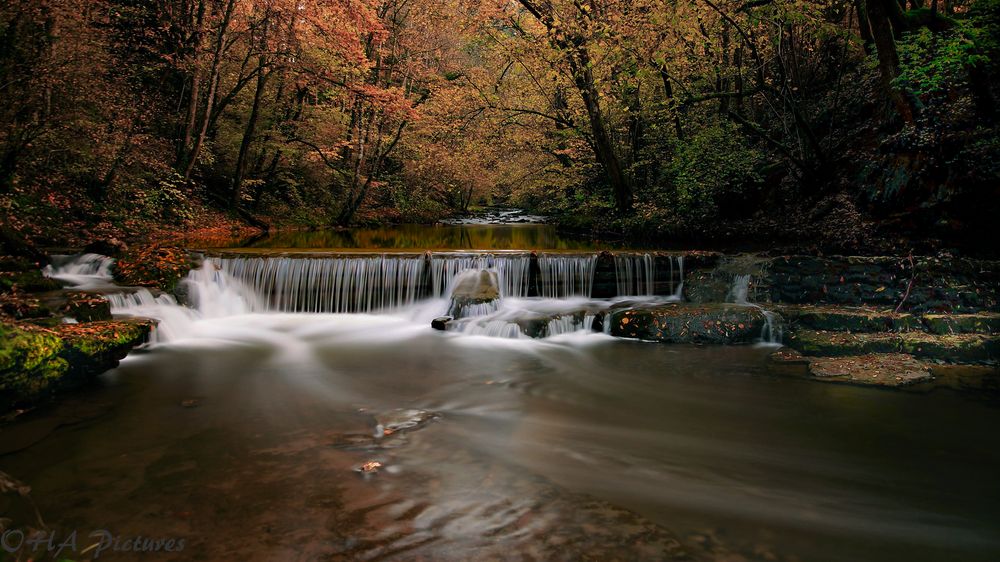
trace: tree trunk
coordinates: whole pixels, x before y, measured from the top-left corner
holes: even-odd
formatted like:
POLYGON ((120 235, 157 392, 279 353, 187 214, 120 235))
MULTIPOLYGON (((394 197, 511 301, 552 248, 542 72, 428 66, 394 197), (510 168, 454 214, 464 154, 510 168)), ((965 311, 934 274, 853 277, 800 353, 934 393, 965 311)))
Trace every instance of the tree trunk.
POLYGON ((899 74, 899 60, 892 29, 890 25, 888 9, 890 5, 898 6, 894 0, 867 0, 867 13, 878 57, 880 74, 883 87, 893 103, 902 119, 907 123, 912 123, 914 119, 914 111, 910 103, 893 83, 895 79, 899 74))
POLYGON ((188 110, 185 122, 184 135, 178 149, 175 168, 182 169, 186 163, 187 153, 193 139, 197 121, 197 112, 200 102, 202 72, 199 65, 200 59, 201 39, 205 8, 205 0, 200 0, 192 39, 193 51, 193 65, 188 110))
POLYGON ((222 52, 224 44, 225 35, 232 17, 236 0, 228 0, 223 17, 217 34, 209 80, 209 89, 202 121, 202 126, 187 161, 184 173, 184 180, 189 181, 205 139, 211 119, 217 90, 220 79, 220 71, 222 52))
POLYGON ((595 154, 604 169, 613 192, 618 210, 623 213, 631 210, 633 199, 632 187, 616 152, 601 111, 598 91, 595 85, 588 50, 581 44, 568 57, 574 79, 587 111, 593 137, 595 154))
POLYGON ((236 208, 240 202, 241 187, 246 171, 250 145, 253 139, 258 118, 261 102, 269 73, 264 70, 267 63, 266 56, 262 54, 259 60, 258 77, 256 89, 250 115, 249 115, 245 131, 242 139, 233 180, 230 204, 232 208, 236 208))

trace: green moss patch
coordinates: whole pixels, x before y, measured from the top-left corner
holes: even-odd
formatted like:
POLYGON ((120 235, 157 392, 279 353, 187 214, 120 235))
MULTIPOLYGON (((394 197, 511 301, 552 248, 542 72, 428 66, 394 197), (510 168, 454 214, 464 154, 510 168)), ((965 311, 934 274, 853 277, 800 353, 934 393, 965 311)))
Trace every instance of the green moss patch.
POLYGON ((980 313, 976 314, 928 314, 923 316, 922 320, 928 331, 935 334, 952 334, 969 333, 992 334, 1000 333, 1000 314, 994 313, 980 313))
POLYGON ((11 322, 0 322, 0 411, 5 411, 18 405, 33 402, 56 391, 72 387, 115 366, 130 350, 146 341, 153 325, 151 321, 97 321, 84 324, 66 324, 51 328, 11 322))

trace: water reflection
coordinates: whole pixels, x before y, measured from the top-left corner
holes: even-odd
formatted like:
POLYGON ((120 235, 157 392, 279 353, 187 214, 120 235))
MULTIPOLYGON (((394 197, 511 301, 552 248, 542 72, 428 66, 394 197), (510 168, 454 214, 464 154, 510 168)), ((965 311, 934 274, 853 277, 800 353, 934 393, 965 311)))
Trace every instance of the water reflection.
POLYGON ((344 230, 327 229, 311 231, 298 230, 276 232, 263 239, 253 242, 247 247, 266 249, 335 249, 428 250, 586 250, 615 249, 619 247, 618 243, 575 238, 559 233, 554 225, 534 224, 443 225, 401 225, 385 227, 344 230))

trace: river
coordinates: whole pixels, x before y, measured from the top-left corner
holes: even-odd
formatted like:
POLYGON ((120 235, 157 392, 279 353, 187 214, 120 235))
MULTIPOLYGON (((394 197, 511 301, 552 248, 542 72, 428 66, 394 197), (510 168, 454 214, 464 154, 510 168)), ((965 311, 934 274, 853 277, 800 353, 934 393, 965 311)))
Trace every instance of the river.
MULTIPOLYGON (((765 360, 774 345, 722 346, 667 345, 621 340, 576 324, 540 339, 501 337, 489 330, 435 331, 429 320, 447 309, 446 295, 412 295, 354 314, 274 310, 274 304, 210 256, 205 269, 192 275, 192 309, 161 300, 129 303, 131 313, 158 316, 165 323, 155 344, 132 354, 89 389, 4 430, 8 453, 0 457, 2 470, 25 481, 47 524, 60 531, 106 529, 120 536, 183 537, 184 552, 147 554, 150 560, 538 559, 864 561, 1000 560, 999 405, 987 398, 940 389, 918 393, 826 384, 772 375, 765 360)), ((497 318, 608 303, 567 291, 546 297, 507 294, 497 318)), ((517 245, 530 238, 546 248, 501 247, 474 236, 463 237, 477 250, 570 249, 535 229, 501 239, 517 245)), ((318 242, 263 241, 249 254, 260 260, 294 247, 346 249, 328 238, 318 242)), ((135 554, 108 551, 102 559, 134 559, 135 554)), ((291 291, 312 291, 308 276, 291 291)))

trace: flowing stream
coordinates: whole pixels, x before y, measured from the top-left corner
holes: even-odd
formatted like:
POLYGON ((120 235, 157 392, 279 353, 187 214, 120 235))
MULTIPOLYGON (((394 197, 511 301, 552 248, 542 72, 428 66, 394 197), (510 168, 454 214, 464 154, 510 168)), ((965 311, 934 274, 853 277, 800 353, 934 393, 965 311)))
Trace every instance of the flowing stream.
MULTIPOLYGON (((426 559, 626 559, 835 561, 894 560, 1000 560, 999 409, 990 401, 942 391, 920 394, 823 384, 769 375, 765 361, 773 346, 704 347, 623 341, 591 330, 595 316, 620 301, 668 302, 679 297, 682 261, 663 268, 641 253, 615 260, 617 297, 595 299, 594 255, 496 253, 303 257, 267 253, 207 256, 183 284, 180 299, 143 290, 110 293, 115 313, 159 319, 153 342, 98 379, 98 385, 4 430, 2 470, 24 480, 47 523, 62 531, 106 529, 123 536, 183 537, 185 552, 149 554, 157 560, 426 559), (501 299, 490 313, 461 319, 442 333, 429 324, 447 310, 454 279, 469 268, 496 271, 501 299)), ((108 262, 86 257, 61 261, 50 273, 89 287, 107 287, 108 262)), ((746 303, 746 283, 739 279, 731 298, 746 303)))

